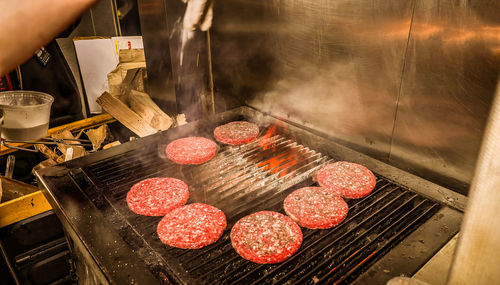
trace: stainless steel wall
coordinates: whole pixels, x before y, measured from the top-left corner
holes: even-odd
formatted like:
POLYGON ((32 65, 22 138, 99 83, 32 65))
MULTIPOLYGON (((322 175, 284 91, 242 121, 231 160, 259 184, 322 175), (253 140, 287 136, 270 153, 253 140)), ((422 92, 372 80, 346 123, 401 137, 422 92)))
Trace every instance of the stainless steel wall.
POLYGON ((214 25, 211 31, 212 59, 216 96, 224 97, 227 105, 246 104, 317 130, 342 143, 406 170, 460 192, 466 192, 472 176, 485 124, 498 79, 500 67, 500 1, 489 0, 285 0, 225 0, 215 2, 214 25))
POLYGON ((390 158, 390 162, 398 166, 407 168, 420 175, 433 175, 438 180, 440 175, 456 181, 470 183, 477 158, 482 137, 492 100, 497 84, 500 67, 500 1, 473 0, 469 1, 443 0, 421 0, 416 5, 406 60, 390 158))

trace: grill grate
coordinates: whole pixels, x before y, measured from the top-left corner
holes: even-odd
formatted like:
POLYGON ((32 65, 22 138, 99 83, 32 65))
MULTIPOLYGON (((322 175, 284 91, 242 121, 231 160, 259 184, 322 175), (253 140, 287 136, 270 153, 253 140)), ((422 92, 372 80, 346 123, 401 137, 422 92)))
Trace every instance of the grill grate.
POLYGON ((377 178, 376 188, 370 196, 357 200, 348 200, 349 214, 343 223, 331 230, 312 230, 303 228, 304 241, 299 252, 280 264, 261 265, 242 259, 232 248, 229 237, 230 229, 235 222, 244 216, 260 210, 273 210, 283 213, 282 204, 285 197, 295 189, 316 184, 312 179, 313 174, 324 165, 333 161, 324 155, 299 144, 283 135, 275 135, 271 137, 264 137, 243 146, 223 146, 212 160, 200 166, 178 166, 163 157, 163 149, 151 149, 138 153, 125 153, 90 165, 83 170, 98 187, 100 193, 87 193, 96 204, 107 205, 121 223, 112 223, 132 248, 149 266, 160 280, 167 274, 173 282, 204 284, 222 283, 229 284, 296 284, 344 282, 352 281, 370 265, 426 220, 439 209, 440 205, 421 196, 381 178, 377 178), (127 192, 132 185, 143 179, 157 176, 169 176, 184 180, 189 186, 191 196, 188 203, 201 202, 213 205, 223 210, 228 219, 228 228, 217 243, 198 250, 182 250, 163 245, 156 236, 156 225, 162 217, 148 217, 136 215, 127 208, 125 197, 127 192))

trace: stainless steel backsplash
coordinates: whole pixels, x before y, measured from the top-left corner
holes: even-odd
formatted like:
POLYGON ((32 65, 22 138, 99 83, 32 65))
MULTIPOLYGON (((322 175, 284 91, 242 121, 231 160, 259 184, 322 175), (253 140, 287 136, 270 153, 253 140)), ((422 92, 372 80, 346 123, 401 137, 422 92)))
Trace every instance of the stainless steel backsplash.
POLYGON ((415 174, 465 194, 472 178, 484 129, 493 97, 498 83, 500 68, 500 1, 490 0, 378 0, 225 0, 215 2, 214 23, 210 33, 214 84, 217 97, 226 97, 226 102, 245 104, 316 130, 346 145, 415 174))

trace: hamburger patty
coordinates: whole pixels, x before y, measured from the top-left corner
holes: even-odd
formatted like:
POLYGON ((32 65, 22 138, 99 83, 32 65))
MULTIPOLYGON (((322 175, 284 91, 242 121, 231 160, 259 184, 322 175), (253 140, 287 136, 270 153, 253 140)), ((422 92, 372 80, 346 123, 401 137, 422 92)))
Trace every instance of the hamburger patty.
POLYGON ((303 237, 300 227, 292 220, 288 217, 279 213, 270 211, 260 211, 242 218, 233 226, 230 236, 233 247, 239 255, 248 260, 261 264, 282 262, 295 253, 301 246, 303 237))
POLYGON ((188 137, 179 139, 173 141, 166 146, 166 156, 171 160, 176 163, 181 164, 193 164, 197 165, 208 161, 213 158, 217 150, 217 146, 216 143, 209 139, 201 137, 188 137))
POLYGON ((162 178, 158 177, 143 180, 133 185, 127 194, 126 201, 130 210, 137 214, 149 216, 163 216, 175 208, 182 206, 187 202, 189 195, 188 186, 181 180, 173 178, 162 178))
POLYGON ((296 190, 287 196, 284 202, 284 209, 288 216, 291 218, 301 226, 312 229, 327 229, 335 226, 342 222, 346 218, 348 211, 348 205, 340 196, 330 191, 328 191, 320 187, 305 187, 296 190))
POLYGON ((340 161, 325 166, 317 173, 317 180, 320 185, 346 198, 353 199, 361 198, 369 195, 376 185, 376 178, 372 172, 364 166, 354 163, 344 161, 340 161))
POLYGON ((164 244, 174 247, 185 249, 198 249, 216 242, 221 237, 226 226, 226 215, 219 209, 210 205, 199 203, 193 203, 173 210, 160 221, 157 227, 157 232, 160 239, 164 244))
POLYGON ((254 140, 258 137, 259 133, 259 127, 255 124, 244 121, 235 121, 216 127, 214 131, 214 136, 216 140, 222 143, 233 145, 237 145, 244 144, 250 142, 254 140))

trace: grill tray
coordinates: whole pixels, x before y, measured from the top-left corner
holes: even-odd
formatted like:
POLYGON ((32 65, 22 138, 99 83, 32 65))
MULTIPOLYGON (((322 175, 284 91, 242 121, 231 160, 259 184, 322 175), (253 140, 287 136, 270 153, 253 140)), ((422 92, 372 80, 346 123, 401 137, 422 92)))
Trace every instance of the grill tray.
POLYGON ((351 281, 365 269, 438 210, 440 205, 379 177, 374 192, 364 199, 349 200, 349 215, 342 224, 330 230, 312 230, 303 228, 304 241, 298 253, 282 263, 274 265, 259 265, 243 259, 232 249, 229 235, 232 225, 239 219, 253 212, 266 209, 284 213, 282 205, 284 198, 295 189, 309 185, 318 186, 312 179, 313 174, 325 164, 335 161, 300 144, 282 134, 262 138, 242 147, 222 146, 214 159, 200 166, 178 166, 163 157, 162 148, 136 153, 127 153, 89 165, 83 169, 100 191, 88 193, 99 208, 109 212, 110 216, 120 215, 122 219, 113 219, 113 225, 128 244, 149 266, 152 271, 160 280, 167 276, 176 283, 201 284, 251 284, 274 283, 305 284, 318 282, 351 281), (214 244, 199 250, 182 250, 163 245, 157 237, 156 226, 161 218, 136 215, 127 208, 125 196, 132 185, 143 179, 157 176, 174 177, 185 181, 190 187, 190 198, 188 203, 201 202, 213 205, 224 211, 228 219, 228 227, 221 239, 214 244))

